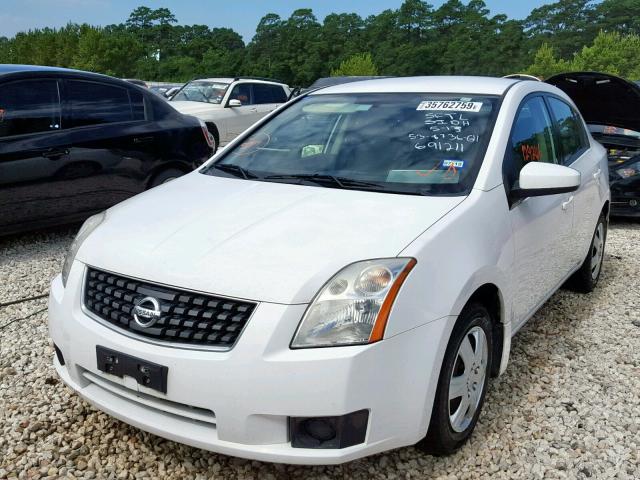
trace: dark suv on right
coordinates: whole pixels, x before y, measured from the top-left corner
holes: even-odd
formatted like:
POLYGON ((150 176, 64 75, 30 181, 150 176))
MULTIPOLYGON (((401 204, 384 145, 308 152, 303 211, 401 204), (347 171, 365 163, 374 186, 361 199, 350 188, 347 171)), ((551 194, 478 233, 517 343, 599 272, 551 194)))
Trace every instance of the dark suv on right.
POLYGON ((213 154, 212 139, 204 124, 194 117, 181 114, 152 92, 125 81, 102 75, 60 68, 16 65, 0 65, 0 236, 47 226, 76 222, 136 194, 186 173, 199 166, 213 154))

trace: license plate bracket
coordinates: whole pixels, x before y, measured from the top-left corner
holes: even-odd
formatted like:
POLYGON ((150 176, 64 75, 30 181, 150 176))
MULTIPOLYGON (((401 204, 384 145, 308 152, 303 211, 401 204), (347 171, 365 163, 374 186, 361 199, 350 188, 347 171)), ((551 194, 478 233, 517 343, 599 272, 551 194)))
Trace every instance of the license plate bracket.
POLYGON ((168 367, 164 366, 122 353, 98 345, 96 346, 97 368, 101 371, 121 378, 125 375, 135 378, 139 385, 153 389, 163 393, 167 392, 167 381, 168 367))

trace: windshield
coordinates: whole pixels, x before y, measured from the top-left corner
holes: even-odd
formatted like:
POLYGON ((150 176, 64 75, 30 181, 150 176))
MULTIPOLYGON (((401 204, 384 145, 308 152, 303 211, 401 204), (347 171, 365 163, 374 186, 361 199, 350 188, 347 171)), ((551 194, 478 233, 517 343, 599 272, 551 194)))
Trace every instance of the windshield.
POLYGON ((195 80, 186 84, 170 101, 193 101, 206 103, 219 104, 222 102, 226 91, 229 85, 228 83, 216 82, 199 80, 195 80))
POLYGON ((322 186, 426 195, 437 194, 459 195, 468 193, 474 182, 485 152, 498 106, 499 97, 467 94, 387 93, 379 94, 310 95, 292 105, 251 134, 214 164, 209 165, 204 172, 211 175, 232 176, 255 180, 318 184, 322 186))

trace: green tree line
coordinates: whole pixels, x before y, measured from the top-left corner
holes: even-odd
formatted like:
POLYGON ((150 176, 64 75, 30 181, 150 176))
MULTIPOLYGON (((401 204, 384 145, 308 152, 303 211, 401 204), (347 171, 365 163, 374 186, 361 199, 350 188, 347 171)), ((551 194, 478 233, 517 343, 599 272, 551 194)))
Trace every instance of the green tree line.
POLYGON ((506 15, 492 15, 483 0, 449 0, 437 8, 422 0, 404 0, 400 7, 363 18, 355 13, 332 13, 320 21, 310 9, 296 9, 287 19, 269 12, 258 23, 254 37, 246 44, 238 33, 229 28, 211 28, 206 25, 180 25, 168 8, 153 9, 143 6, 136 8, 123 23, 101 27, 71 23, 61 28, 46 28, 17 33, 13 38, 0 37, 0 63, 17 63, 51 65, 83 69, 121 77, 132 77, 150 80, 183 81, 200 76, 254 75, 278 78, 292 85, 307 86, 317 78, 334 74, 422 75, 449 74, 500 75, 523 71, 545 76, 570 68, 602 70, 635 79, 640 77, 640 0, 561 0, 533 9, 524 20, 509 19, 506 15))

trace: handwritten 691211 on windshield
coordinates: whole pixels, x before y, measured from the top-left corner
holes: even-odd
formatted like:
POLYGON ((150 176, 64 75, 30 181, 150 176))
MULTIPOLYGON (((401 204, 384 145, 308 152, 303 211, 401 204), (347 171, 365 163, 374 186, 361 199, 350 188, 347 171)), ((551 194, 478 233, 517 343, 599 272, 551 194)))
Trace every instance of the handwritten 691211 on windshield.
POLYGON ((427 128, 427 132, 411 133, 408 135, 410 140, 415 141, 414 147, 418 150, 428 149, 432 150, 450 152, 458 152, 463 153, 470 145, 479 142, 479 135, 471 132, 467 133, 472 124, 470 118, 463 113, 452 113, 426 112, 424 123, 427 128))

